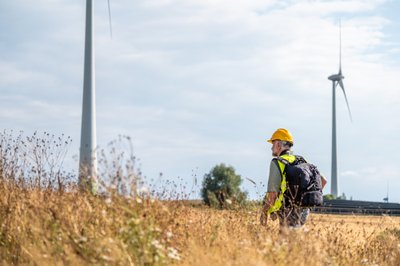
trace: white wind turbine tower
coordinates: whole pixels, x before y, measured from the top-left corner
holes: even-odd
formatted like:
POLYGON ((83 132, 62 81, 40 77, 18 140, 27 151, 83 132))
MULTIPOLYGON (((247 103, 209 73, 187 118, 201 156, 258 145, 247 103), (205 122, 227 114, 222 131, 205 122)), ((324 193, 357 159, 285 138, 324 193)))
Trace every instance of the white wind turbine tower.
MULTIPOLYGON (((82 112, 81 137, 79 167, 79 184, 81 188, 86 189, 94 190, 97 177, 97 167, 96 148, 97 144, 96 137, 96 125, 95 82, 95 68, 94 29, 94 0, 86 0, 86 24, 85 35, 84 70, 83 95, 82 112)), ((108 1, 110 28, 110 32, 112 35, 111 26, 111 20, 110 5, 109 0, 108 1)))
POLYGON ((332 81, 332 154, 331 177, 332 182, 331 187, 331 194, 337 196, 338 196, 339 192, 337 173, 337 155, 336 132, 336 98, 335 93, 337 85, 339 85, 343 91, 349 114, 351 122, 352 118, 343 82, 344 76, 342 75, 341 62, 341 25, 339 25, 340 44, 339 51, 339 70, 338 74, 333 74, 327 78, 332 81))

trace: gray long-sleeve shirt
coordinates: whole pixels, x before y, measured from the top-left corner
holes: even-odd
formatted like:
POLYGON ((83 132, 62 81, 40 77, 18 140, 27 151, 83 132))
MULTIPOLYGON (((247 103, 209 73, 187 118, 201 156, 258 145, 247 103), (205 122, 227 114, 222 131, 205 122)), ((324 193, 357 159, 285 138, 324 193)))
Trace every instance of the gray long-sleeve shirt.
POLYGON ((268 183, 267 192, 280 192, 280 188, 282 177, 278 164, 278 162, 276 159, 272 159, 274 160, 271 160, 270 167, 268 183))

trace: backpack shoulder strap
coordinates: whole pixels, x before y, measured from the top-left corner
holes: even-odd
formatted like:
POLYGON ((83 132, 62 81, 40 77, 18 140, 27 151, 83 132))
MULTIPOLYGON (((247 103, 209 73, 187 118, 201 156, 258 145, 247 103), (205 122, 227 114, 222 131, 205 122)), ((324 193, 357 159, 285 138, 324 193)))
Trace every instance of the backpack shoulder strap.
POLYGON ((275 159, 279 161, 285 165, 291 164, 289 162, 289 161, 279 156, 275 157, 275 159))
POLYGON ((299 155, 295 155, 295 159, 296 157, 295 161, 299 163, 308 163, 306 159, 302 156, 299 155))

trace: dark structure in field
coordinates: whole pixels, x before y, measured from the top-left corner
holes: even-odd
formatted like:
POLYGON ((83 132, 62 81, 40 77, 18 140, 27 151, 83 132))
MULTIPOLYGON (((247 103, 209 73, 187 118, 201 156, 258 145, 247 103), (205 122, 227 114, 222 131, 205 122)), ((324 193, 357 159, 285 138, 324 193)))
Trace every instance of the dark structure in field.
POLYGON ((374 215, 387 215, 400 216, 400 204, 396 203, 376 202, 363 201, 345 200, 325 200, 324 205, 319 207, 315 207, 312 211, 317 213, 340 214, 351 214, 374 215))

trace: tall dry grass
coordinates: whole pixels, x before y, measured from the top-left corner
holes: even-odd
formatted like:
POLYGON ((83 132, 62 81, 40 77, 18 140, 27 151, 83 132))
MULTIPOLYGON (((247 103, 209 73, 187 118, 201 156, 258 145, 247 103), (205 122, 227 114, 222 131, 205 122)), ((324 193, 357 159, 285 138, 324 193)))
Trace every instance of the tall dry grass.
MULTIPOLYGON (((111 157, 104 151, 101 163, 103 168, 100 194, 95 195, 81 192, 76 188, 74 178, 62 172, 62 159, 50 161, 52 149, 39 149, 33 157, 29 149, 41 147, 41 141, 32 145, 20 146, 28 140, 21 136, 17 138, 4 134, 0 138, 0 262, 4 265, 88 265, 92 264, 109 265, 320 265, 400 265, 400 217, 344 216, 312 214, 305 227, 298 230, 282 230, 276 221, 270 221, 267 227, 261 227, 258 222, 258 205, 228 210, 218 210, 180 200, 159 200, 149 193, 137 193, 143 181, 131 153, 120 153, 111 147, 111 157), (41 168, 33 167, 38 162, 44 163, 41 168)), ((44 145, 49 138, 64 144, 56 149, 61 159, 68 141, 45 134, 44 145)))
POLYGON ((178 218, 180 226, 173 230, 185 244, 182 265, 200 265, 206 263, 210 265, 400 265, 400 217, 337 216, 331 215, 312 214, 306 226, 298 230, 282 230, 276 221, 271 221, 266 229, 258 224, 258 214, 257 210, 221 211, 204 208, 184 208, 185 215, 178 218))
POLYGON ((129 145, 129 139, 123 138, 111 143, 109 149, 99 151, 99 193, 95 195, 81 191, 77 186, 76 177, 62 171, 63 161, 70 141, 69 137, 63 136, 59 137, 46 133, 25 137, 20 133, 14 136, 13 132, 2 132, 0 136, 0 260, 2 264, 31 264, 35 265, 58 264, 78 265, 85 264, 107 264, 134 265, 165 264, 174 259, 179 259, 177 252, 170 243, 170 234, 166 234, 158 225, 158 218, 166 212, 161 203, 150 198, 148 194, 139 194, 135 191, 142 181, 139 172, 135 167, 136 160, 129 145), (123 140, 128 140, 128 145, 123 144, 123 140), (123 150, 123 146, 128 147, 128 151, 123 150))

